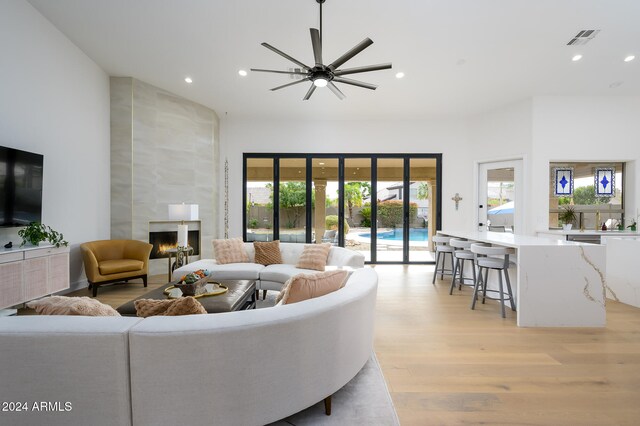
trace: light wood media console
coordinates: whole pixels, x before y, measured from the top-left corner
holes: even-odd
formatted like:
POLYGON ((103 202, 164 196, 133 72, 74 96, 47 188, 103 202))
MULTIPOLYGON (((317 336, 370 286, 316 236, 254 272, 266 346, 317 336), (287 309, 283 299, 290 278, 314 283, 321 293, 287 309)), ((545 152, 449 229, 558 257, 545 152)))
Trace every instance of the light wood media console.
POLYGON ((0 250, 0 309, 2 309, 16 305, 69 288, 69 247, 63 247, 57 248, 51 245, 0 250))

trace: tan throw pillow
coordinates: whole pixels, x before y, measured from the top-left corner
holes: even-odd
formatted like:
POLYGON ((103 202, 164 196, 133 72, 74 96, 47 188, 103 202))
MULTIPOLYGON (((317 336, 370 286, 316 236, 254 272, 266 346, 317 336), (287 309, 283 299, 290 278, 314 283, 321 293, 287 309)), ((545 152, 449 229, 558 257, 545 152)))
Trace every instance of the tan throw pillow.
POLYGON ((325 243, 321 244, 315 244, 305 245, 296 265, 297 268, 324 271, 331 246, 331 243, 325 243))
POLYGON ((271 242, 254 242, 255 256, 255 263, 264 265, 279 264, 283 263, 279 245, 279 239, 271 242))
POLYGON ((286 283, 276 301, 277 304, 281 299, 283 304, 290 304, 322 296, 335 291, 343 287, 348 276, 348 272, 343 270, 337 270, 314 274, 300 274, 293 277, 286 283))
POLYGON ((116 310, 110 306, 102 303, 98 300, 87 297, 50 296, 27 303, 27 307, 34 309, 39 315, 68 315, 91 316, 121 316, 116 310))
POLYGON ((213 242, 214 252, 215 258, 218 264, 241 263, 245 263, 249 262, 249 258, 245 249, 241 238, 235 238, 231 239, 214 239, 213 242))
POLYGON ((134 302, 137 316, 145 318, 152 316, 174 316, 198 314, 207 314, 206 310, 198 300, 190 296, 169 300, 141 299, 134 302))

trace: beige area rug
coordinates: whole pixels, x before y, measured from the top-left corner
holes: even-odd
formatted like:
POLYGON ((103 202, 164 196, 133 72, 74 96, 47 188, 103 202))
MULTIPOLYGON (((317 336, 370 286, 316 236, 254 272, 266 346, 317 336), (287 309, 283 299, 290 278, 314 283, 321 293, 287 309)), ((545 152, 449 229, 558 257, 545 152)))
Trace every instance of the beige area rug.
POLYGON ((312 425, 328 425, 343 426, 356 425, 379 426, 396 426, 400 424, 378 362, 373 353, 361 371, 348 383, 332 396, 332 415, 326 416, 324 408, 324 402, 322 401, 302 411, 277 422, 270 424, 270 426, 282 426, 293 425, 297 426, 312 425))
MULTIPOLYGON (((270 424, 269 426, 288 426, 324 425, 347 426, 356 425, 379 426, 396 426, 400 424, 381 370, 375 355, 373 353, 361 371, 348 383, 332 396, 332 412, 330 416, 325 415, 324 402, 322 401, 300 412, 279 421, 270 424)), ((268 291, 266 300, 258 300, 257 309, 273 306, 278 292, 268 291)))

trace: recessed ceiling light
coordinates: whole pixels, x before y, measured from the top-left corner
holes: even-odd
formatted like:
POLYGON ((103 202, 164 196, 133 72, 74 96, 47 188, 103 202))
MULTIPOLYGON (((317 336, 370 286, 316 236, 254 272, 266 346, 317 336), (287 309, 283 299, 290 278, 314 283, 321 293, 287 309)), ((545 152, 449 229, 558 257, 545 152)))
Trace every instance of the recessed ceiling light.
POLYGON ((243 77, 247 76, 247 71, 241 69, 241 70, 238 71, 238 74, 243 77))
POLYGON ((575 62, 580 60, 581 58, 582 60, 582 55, 578 54, 572 57, 572 61, 574 61, 575 62))
POLYGON ((319 162, 319 165, 325 165, 325 163, 323 162, 319 162))
POLYGON ((191 84, 193 81, 191 77, 186 77, 184 80, 186 83, 191 84))
POLYGON ((625 56, 624 62, 630 62, 634 60, 635 58, 635 56, 634 55, 630 55, 626 57, 625 56))
POLYGON ((400 72, 396 73, 395 77, 398 79, 402 79, 405 75, 405 73, 403 72, 400 72))

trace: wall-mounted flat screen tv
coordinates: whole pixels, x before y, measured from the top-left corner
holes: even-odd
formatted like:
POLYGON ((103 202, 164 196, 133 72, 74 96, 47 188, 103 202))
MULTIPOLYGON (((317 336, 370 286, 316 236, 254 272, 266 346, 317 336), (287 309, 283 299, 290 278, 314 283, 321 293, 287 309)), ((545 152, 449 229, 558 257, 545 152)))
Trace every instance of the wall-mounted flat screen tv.
POLYGON ((42 206, 43 168, 43 155, 0 146, 0 227, 16 227, 28 225, 31 221, 41 222, 42 206))

